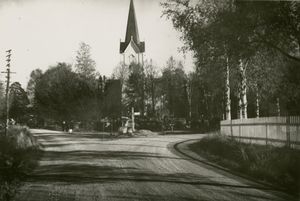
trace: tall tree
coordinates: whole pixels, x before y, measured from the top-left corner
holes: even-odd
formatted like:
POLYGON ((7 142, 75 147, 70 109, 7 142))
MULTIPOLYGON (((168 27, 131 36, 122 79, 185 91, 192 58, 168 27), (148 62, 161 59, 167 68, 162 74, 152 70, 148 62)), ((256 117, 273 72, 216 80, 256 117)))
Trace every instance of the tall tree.
POLYGON ((188 104, 187 96, 185 88, 186 80, 186 75, 183 69, 183 66, 181 62, 177 62, 173 57, 170 57, 165 68, 162 71, 162 87, 163 93, 166 98, 166 102, 165 104, 168 109, 170 117, 171 116, 176 117, 187 118, 188 104))
POLYGON ((131 111, 131 107, 133 107, 143 115, 144 115, 145 109, 145 79, 144 70, 142 66, 138 64, 132 63, 129 65, 130 71, 129 77, 126 83, 125 90, 124 88, 125 95, 124 100, 125 98, 125 105, 128 113, 131 111))
POLYGON ((263 1, 261 2, 240 2, 239 4, 244 7, 246 19, 251 19, 253 25, 253 42, 258 42, 269 48, 274 50, 280 53, 285 57, 294 61, 295 62, 300 63, 300 1, 263 1))
POLYGON ((123 63, 125 62, 121 62, 114 68, 112 76, 113 79, 119 79, 121 83, 122 89, 125 84, 125 82, 128 78, 130 73, 129 70, 129 66, 127 66, 127 65, 123 63))
POLYGON ((146 99, 150 100, 151 109, 147 112, 150 113, 150 116, 154 116, 155 114, 155 107, 157 100, 158 94, 157 90, 158 80, 158 72, 157 68, 153 63, 151 59, 150 62, 145 62, 145 85, 146 95, 146 99))
POLYGON ((24 116, 26 113, 27 107, 29 103, 29 101, 26 93, 24 89, 22 88, 20 83, 19 82, 15 82, 11 84, 10 89, 10 117, 15 119, 18 122, 24 123, 24 116))
POLYGON ((29 101, 31 105, 34 105, 34 100, 35 88, 37 83, 41 77, 42 75, 43 74, 41 69, 36 69, 32 71, 30 75, 30 78, 27 85, 27 89, 26 90, 29 101))
POLYGON ((52 67, 47 70, 42 76, 39 82, 37 83, 35 93, 35 97, 38 109, 44 118, 51 119, 59 121, 66 120, 71 120, 90 121, 96 118, 97 110, 95 110, 97 101, 95 94, 97 90, 96 86, 92 85, 85 79, 83 79, 79 76, 76 73, 72 72, 71 65, 64 63, 58 63, 57 66, 52 67))
POLYGON ((230 88, 228 88, 228 73, 231 71, 239 72, 229 76, 231 77, 235 76, 234 81, 239 80, 238 84, 232 86, 238 86, 239 111, 241 118, 246 118, 248 113, 247 108, 247 76, 249 69, 249 60, 264 48, 269 48, 269 50, 275 50, 287 58, 292 59, 296 62, 299 62, 299 49, 300 21, 299 2, 289 1, 282 2, 266 1, 261 2, 232 0, 222 1, 207 1, 207 0, 196 2, 189 0, 168 0, 161 4, 164 8, 164 14, 171 19, 175 28, 182 32, 182 38, 185 42, 187 48, 194 51, 198 62, 197 68, 211 68, 210 62, 215 62, 223 58, 223 66, 226 66, 225 76, 226 80, 225 84, 226 88, 225 98, 225 102, 227 117, 229 114, 229 105, 228 97, 230 88), (227 65, 230 64, 228 70, 227 65))
POLYGON ((83 42, 81 42, 79 46, 79 50, 77 52, 75 68, 75 71, 80 75, 85 78, 95 78, 96 74, 96 65, 95 61, 91 58, 91 47, 87 44, 83 42))

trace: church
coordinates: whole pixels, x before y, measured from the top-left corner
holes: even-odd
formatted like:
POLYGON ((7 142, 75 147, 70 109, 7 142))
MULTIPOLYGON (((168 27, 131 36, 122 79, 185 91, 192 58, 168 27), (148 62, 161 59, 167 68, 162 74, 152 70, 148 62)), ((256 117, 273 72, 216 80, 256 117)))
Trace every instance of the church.
POLYGON ((120 54, 122 55, 123 63, 124 64, 128 66, 132 63, 143 65, 144 59, 145 46, 145 42, 140 41, 136 16, 133 0, 130 0, 129 12, 128 16, 125 40, 124 42, 120 42, 120 54))

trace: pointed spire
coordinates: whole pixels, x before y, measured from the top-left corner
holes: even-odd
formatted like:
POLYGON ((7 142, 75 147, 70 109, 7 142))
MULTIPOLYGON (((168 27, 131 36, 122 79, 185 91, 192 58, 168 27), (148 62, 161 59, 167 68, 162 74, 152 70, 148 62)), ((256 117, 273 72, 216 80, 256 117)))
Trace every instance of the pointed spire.
POLYGON ((130 2, 128 18, 127 25, 125 40, 126 44, 127 42, 129 43, 131 39, 132 38, 137 45, 140 41, 139 40, 139 36, 137 23, 135 11, 133 0, 130 1, 130 2))
POLYGON ((125 41, 120 43, 120 53, 123 53, 129 44, 130 44, 131 40, 138 49, 137 51, 140 53, 144 52, 145 50, 145 43, 140 41, 139 36, 138 28, 137 24, 136 15, 135 11, 134 4, 133 0, 130 0, 129 13, 128 15, 127 26, 126 30, 125 41))

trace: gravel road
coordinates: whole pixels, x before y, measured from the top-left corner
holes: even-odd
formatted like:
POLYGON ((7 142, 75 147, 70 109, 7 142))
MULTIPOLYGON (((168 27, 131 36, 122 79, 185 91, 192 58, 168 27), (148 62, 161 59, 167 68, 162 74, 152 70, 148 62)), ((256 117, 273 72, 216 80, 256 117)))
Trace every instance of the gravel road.
POLYGON ((32 130, 44 147, 45 151, 39 166, 22 186, 15 201, 75 201, 126 200, 131 201, 138 200, 173 201, 186 200, 191 201, 226 200, 230 201, 241 200, 249 201, 260 200, 284 201, 293 199, 282 193, 237 177, 200 163, 197 163, 190 159, 179 156, 172 151, 172 144, 189 139, 200 138, 204 135, 176 135, 127 138, 103 138, 96 134, 70 134, 45 130, 32 130))

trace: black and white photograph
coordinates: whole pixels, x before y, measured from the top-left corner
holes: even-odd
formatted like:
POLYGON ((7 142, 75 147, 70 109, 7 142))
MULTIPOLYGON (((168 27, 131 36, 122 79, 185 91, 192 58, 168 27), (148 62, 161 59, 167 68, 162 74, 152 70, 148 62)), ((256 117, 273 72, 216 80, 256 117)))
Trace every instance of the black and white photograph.
POLYGON ((300 201, 300 0, 94 0, 0 0, 0 201, 300 201))

